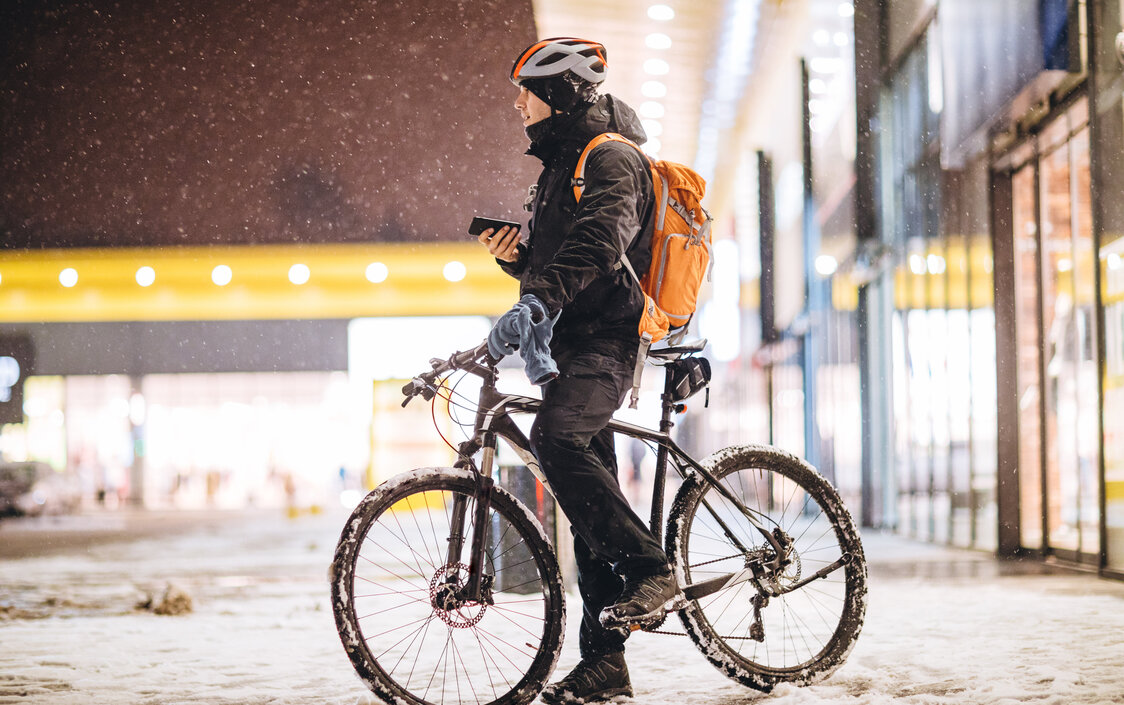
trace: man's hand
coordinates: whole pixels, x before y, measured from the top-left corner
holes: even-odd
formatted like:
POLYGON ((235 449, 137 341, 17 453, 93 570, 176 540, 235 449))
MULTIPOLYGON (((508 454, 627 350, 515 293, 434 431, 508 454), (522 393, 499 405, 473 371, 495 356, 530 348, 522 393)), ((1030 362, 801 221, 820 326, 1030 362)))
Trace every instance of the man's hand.
POLYGON ((505 226, 493 235, 493 229, 484 230, 478 237, 479 242, 487 248, 490 254, 504 262, 515 263, 518 259, 517 245, 521 242, 520 229, 505 226))

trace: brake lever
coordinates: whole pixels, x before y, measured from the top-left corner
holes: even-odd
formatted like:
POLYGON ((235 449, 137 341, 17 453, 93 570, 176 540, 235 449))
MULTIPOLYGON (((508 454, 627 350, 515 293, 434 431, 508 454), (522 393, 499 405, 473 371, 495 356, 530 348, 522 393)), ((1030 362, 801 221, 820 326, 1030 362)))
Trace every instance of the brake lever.
POLYGON ((419 377, 415 377, 410 382, 403 386, 402 393, 406 397, 401 405, 403 408, 407 406, 411 400, 420 394, 427 401, 432 399, 436 393, 436 390, 431 383, 419 377))
POLYGON ((416 396, 420 395, 427 401, 433 400, 437 393, 436 378, 450 370, 462 369, 466 366, 476 362, 481 358, 490 366, 494 366, 503 358, 493 358, 487 348, 487 341, 485 341, 472 350, 456 353, 447 360, 436 358, 430 359, 429 363, 433 371, 414 378, 401 389, 406 398, 400 406, 405 407, 416 396))

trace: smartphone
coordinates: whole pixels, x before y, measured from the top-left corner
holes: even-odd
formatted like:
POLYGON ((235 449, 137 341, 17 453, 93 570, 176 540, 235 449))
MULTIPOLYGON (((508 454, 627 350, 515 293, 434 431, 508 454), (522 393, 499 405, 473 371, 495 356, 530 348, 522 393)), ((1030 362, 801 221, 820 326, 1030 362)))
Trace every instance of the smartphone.
POLYGON ((508 226, 517 229, 521 228, 520 224, 515 222, 498 219, 477 216, 472 219, 467 233, 477 238, 483 232, 490 228, 497 231, 503 227, 508 226))

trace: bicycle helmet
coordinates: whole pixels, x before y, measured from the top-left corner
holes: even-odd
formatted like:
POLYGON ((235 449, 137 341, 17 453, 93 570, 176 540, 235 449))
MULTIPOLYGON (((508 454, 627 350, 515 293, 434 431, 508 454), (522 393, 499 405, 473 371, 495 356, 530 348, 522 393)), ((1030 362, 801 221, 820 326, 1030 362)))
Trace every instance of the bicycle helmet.
POLYGON ((554 109, 567 112, 584 103, 592 103, 596 98, 598 85, 605 80, 607 72, 607 51, 602 44, 588 40, 569 37, 557 37, 542 40, 533 44, 520 53, 512 67, 510 79, 515 85, 526 88, 554 109))

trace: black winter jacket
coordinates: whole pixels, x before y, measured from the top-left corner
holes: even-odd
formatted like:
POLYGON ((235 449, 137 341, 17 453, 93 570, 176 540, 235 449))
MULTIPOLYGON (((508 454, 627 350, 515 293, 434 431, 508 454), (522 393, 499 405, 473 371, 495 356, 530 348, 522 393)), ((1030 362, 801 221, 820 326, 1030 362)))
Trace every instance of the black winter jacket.
POLYGON ((579 156, 590 140, 603 132, 617 132, 640 144, 647 139, 638 117, 630 107, 611 96, 603 96, 581 114, 553 117, 545 136, 527 151, 544 163, 529 204, 532 215, 528 234, 516 263, 499 262, 503 269, 521 281, 521 295, 533 294, 545 303, 551 315, 562 312, 555 324, 552 346, 555 350, 571 348, 590 338, 609 338, 637 342, 643 296, 637 283, 619 261, 625 251, 638 275, 646 271, 650 260, 650 238, 636 236, 649 225, 654 198, 648 162, 634 147, 617 142, 604 143, 591 152, 586 162, 584 190, 580 201, 575 201, 572 179, 579 156))

